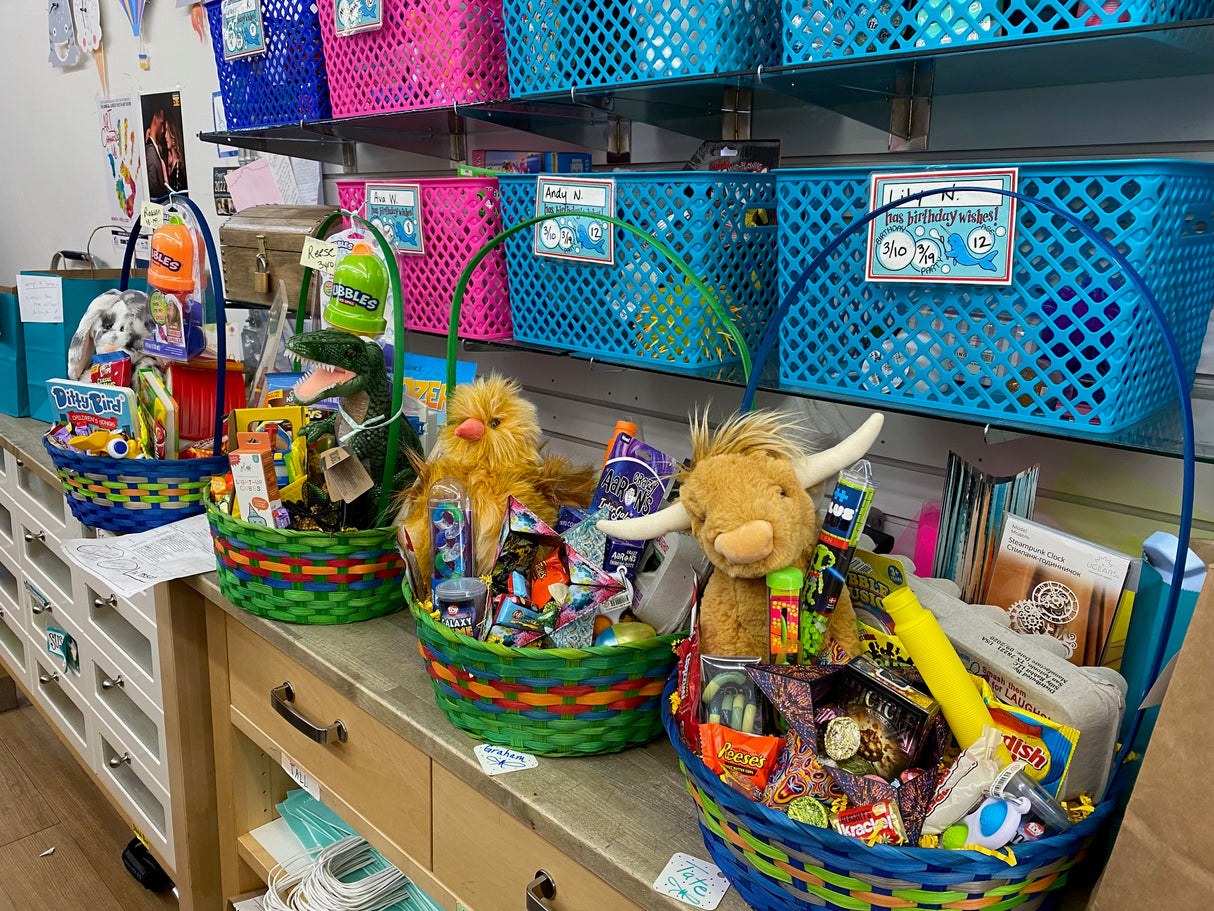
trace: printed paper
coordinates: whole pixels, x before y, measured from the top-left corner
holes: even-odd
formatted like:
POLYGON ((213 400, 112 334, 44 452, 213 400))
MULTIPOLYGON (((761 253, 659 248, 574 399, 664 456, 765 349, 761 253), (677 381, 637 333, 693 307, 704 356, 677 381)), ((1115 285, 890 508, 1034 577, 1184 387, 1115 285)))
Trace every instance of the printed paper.
POLYGON ((107 584, 116 595, 128 598, 159 583, 209 572, 215 568, 214 547, 206 515, 201 514, 144 532, 101 540, 91 538, 73 539, 62 542, 62 549, 68 559, 107 584))

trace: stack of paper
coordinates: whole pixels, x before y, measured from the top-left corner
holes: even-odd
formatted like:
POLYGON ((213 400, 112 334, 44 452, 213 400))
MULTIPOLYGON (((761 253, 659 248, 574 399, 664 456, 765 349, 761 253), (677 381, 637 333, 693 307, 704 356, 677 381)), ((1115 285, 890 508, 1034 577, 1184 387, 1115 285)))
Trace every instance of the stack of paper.
POLYGON ((1040 465, 1035 465, 1013 476, 997 477, 985 473, 950 451, 933 569, 934 576, 951 579, 960 587, 962 600, 972 603, 978 600, 986 589, 995 550, 998 544, 1005 514, 1032 518, 1040 465))

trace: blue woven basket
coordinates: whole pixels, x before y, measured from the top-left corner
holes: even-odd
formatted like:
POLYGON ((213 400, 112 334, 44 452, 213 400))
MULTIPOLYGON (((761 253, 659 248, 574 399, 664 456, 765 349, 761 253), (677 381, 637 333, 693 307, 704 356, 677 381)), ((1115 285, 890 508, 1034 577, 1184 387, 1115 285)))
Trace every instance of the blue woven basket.
MULTIPOLYGON (((117 533, 142 532, 204 511, 204 499, 212 476, 225 474, 229 468, 226 454, 197 459, 122 459, 71 452, 52 446, 44 437, 43 444, 56 469, 73 516, 83 524, 117 533)), ((186 197, 174 196, 172 202, 190 208, 203 239, 212 279, 218 328, 216 346, 218 363, 226 361, 226 312, 216 248, 209 227, 200 209, 186 197)), ((225 400, 223 384, 227 379, 227 371, 218 371, 213 452, 221 452, 225 400)), ((129 233, 120 283, 121 290, 128 288, 141 221, 137 216, 129 233)))
MULTIPOLYGON (((1019 205, 1013 280, 1009 287, 865 282, 865 231, 851 232, 790 308, 781 330, 781 382, 789 388, 969 418, 1000 418, 1048 428, 1106 434, 1124 429, 1175 400, 1166 352, 1139 297, 1121 271, 1076 229, 1030 205, 1019 205)), ((1175 161, 1031 163, 1020 167, 1020 191, 1075 213, 1117 247, 1146 281, 1168 317, 1192 382, 1214 296, 1214 165, 1175 161)), ((824 169, 778 171, 781 293, 787 292, 815 252, 869 210, 869 169, 824 169)))
POLYGON ((1016 866, 979 852, 882 845, 869 846, 830 830, 802 824, 745 797, 721 781, 684 745, 668 706, 676 681, 672 674, 663 695, 663 723, 678 756, 697 810, 702 836, 711 858, 749 906, 758 911, 793 911, 804 908, 855 911, 890 909, 1042 909, 1057 904, 1071 868, 1078 863, 1111 814, 1116 801, 1107 799, 1087 819, 1060 834, 1015 847, 1016 866))
POLYGON ((205 0, 217 71, 228 129, 283 125, 331 117, 331 104, 317 6, 310 0, 261 0, 266 52, 254 56, 225 60, 222 27, 222 0, 205 0))
MULTIPOLYGON (((615 266, 588 264, 535 256, 532 231, 523 231, 505 242, 515 339, 645 366, 659 364, 664 368, 695 374, 739 362, 741 356, 719 321, 676 269, 642 240, 617 227, 615 266)), ((776 226, 747 226, 775 204, 773 175, 676 172, 616 173, 616 217, 644 229, 668 245, 712 289, 753 347, 776 306, 776 226)), ((504 174, 500 179, 503 225, 506 229, 535 215, 536 176, 504 174)))
MULTIPOLYGON (((1214 16, 1214 3, 1209 0, 1076 0, 1070 3, 1040 3, 1033 0, 929 0, 912 4, 849 0, 783 0, 783 61, 788 64, 841 59, 874 58, 918 50, 961 45, 968 47, 997 42, 1013 42, 1027 38, 1081 36, 1104 31, 1214 16)), ((1163 32, 1150 37, 1166 42, 1176 39, 1163 32)))
POLYGON ((517 96, 582 88, 592 88, 772 66, 779 62, 778 26, 780 13, 776 0, 639 0, 594 4, 577 3, 570 0, 504 0, 510 85, 517 96))

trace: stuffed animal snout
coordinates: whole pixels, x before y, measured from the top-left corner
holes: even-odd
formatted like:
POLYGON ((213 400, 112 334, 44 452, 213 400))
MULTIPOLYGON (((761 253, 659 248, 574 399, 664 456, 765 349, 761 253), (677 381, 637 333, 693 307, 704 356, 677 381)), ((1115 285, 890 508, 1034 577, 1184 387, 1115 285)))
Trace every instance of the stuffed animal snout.
POLYGON ((732 564, 742 565, 757 562, 767 557, 772 553, 774 542, 773 526, 770 522, 763 520, 750 520, 730 531, 718 534, 714 540, 714 546, 721 555, 732 564))

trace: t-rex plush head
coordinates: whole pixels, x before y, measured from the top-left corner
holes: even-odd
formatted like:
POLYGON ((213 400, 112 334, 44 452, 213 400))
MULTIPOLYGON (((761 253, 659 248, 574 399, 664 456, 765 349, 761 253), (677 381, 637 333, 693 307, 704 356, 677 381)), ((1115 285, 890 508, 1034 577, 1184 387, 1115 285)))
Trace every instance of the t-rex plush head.
MULTIPOLYGON (((701 600, 701 645, 706 654, 767 656, 767 606, 765 574, 790 566, 806 571, 818 538, 817 512, 809 490, 861 458, 876 439, 884 418, 873 414, 855 433, 828 451, 805 456, 787 436, 792 423, 775 412, 757 412, 730 417, 712 433, 703 415, 692 419, 693 462, 683 478, 678 503, 649 517, 597 523, 607 535, 635 540, 652 538, 674 530, 690 530, 716 570, 701 600)), ((857 645, 850 609, 841 620, 839 639, 844 646, 857 645)))

